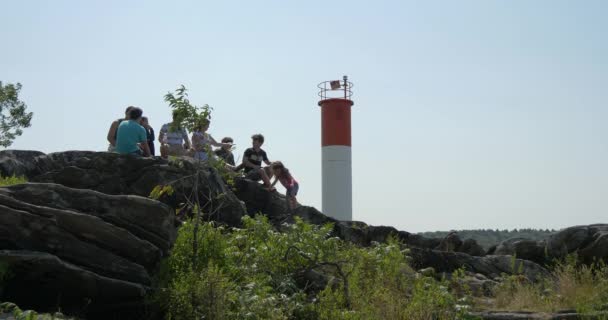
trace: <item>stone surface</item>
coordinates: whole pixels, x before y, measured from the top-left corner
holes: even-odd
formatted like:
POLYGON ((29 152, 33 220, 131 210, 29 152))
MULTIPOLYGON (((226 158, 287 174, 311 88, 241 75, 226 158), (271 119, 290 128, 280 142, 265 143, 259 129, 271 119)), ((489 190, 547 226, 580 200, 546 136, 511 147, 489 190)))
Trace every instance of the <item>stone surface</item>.
POLYGON ((471 256, 467 254, 456 252, 448 252, 414 247, 410 247, 410 252, 412 259, 412 266, 417 269, 432 267, 437 272, 446 272, 450 273, 460 268, 464 268, 465 271, 482 274, 490 279, 494 279, 498 278, 503 274, 519 274, 520 267, 523 275, 531 281, 535 282, 550 276, 549 272, 541 266, 533 262, 519 259, 515 259, 511 256, 503 256, 493 255, 481 257, 471 256))
POLYGON ((75 315, 87 315, 94 319, 109 319, 118 314, 125 315, 122 319, 127 319, 131 315, 142 313, 141 304, 147 289, 140 284, 105 277, 66 262, 51 254, 31 251, 11 250, 0 250, 0 261, 8 265, 12 276, 5 284, 4 300, 16 302, 21 308, 32 309, 42 312, 53 312, 60 308, 63 312, 75 315))
POLYGON ((246 213, 245 208, 241 202, 224 183, 215 169, 200 164, 189 158, 178 158, 173 163, 159 157, 141 158, 105 152, 70 151, 47 154, 31 151, 10 151, 0 151, 0 172, 4 175, 24 175, 32 182, 54 183, 77 189, 89 189, 112 195, 136 195, 147 197, 155 186, 173 184, 175 192, 172 196, 160 199, 174 208, 185 202, 190 195, 194 185, 198 185, 200 201, 206 212, 213 212, 211 219, 232 226, 240 225, 242 216, 246 213), (212 208, 210 199, 220 195, 222 196, 221 206, 212 208), (196 177, 197 169, 201 169, 196 177))
POLYGON ((0 300, 13 301, 26 308, 43 311, 70 310, 70 314, 86 314, 88 318, 105 317, 110 313, 141 312, 145 293, 152 282, 152 275, 157 269, 161 258, 167 255, 176 236, 175 215, 171 208, 157 201, 137 196, 109 195, 90 190, 69 188, 58 184, 28 183, 0 188, 0 263, 8 266, 10 276, 0 295, 0 300))
POLYGON ((608 263, 608 224, 594 224, 596 225, 577 226, 566 228, 552 235, 545 240, 537 241, 519 238, 509 239, 502 242, 491 252, 494 254, 503 254, 514 255, 520 258, 543 264, 550 262, 556 259, 562 259, 569 254, 576 253, 581 261, 588 263, 599 260, 603 260, 608 263))
POLYGON ((511 238, 499 243, 494 250, 493 254, 498 255, 514 255, 520 258, 536 262, 540 264, 544 264, 547 262, 547 258, 545 254, 545 241, 537 241, 521 238, 511 238))
POLYGON ((596 320, 605 319, 608 315, 608 313, 584 314, 579 314, 574 312, 554 313, 539 313, 529 312, 507 311, 491 311, 487 312, 475 312, 470 314, 482 320, 596 320))
MULTIPOLYGON (((301 206, 288 213, 284 195, 266 190, 258 183, 237 177, 233 186, 227 186, 214 168, 188 159, 164 160, 160 158, 139 158, 103 152, 72 151, 48 154, 32 151, 0 151, 0 175, 25 175, 32 183, 0 189, 0 263, 6 263, 16 270, 7 289, 0 292, 0 298, 12 299, 27 308, 55 311, 58 306, 72 314, 83 314, 91 318, 142 318, 143 296, 151 282, 160 258, 167 255, 175 238, 175 216, 171 208, 179 208, 191 198, 193 187, 197 186, 205 218, 238 228, 244 215, 264 214, 280 230, 284 223, 292 223, 296 217, 317 225, 333 223, 333 235, 362 246, 368 246, 394 237, 410 247, 413 265, 416 269, 433 268, 437 274, 449 273, 463 267, 467 272, 467 284, 481 296, 485 296, 501 275, 520 273, 534 282, 550 275, 537 263, 495 253, 508 254, 542 263, 546 252, 553 258, 577 251, 585 262, 594 257, 606 259, 608 253, 608 225, 580 226, 566 229, 542 243, 522 239, 505 242, 494 249, 495 254, 486 256, 482 248, 472 239, 461 240, 456 232, 443 239, 431 239, 387 226, 372 226, 356 221, 338 221, 324 215, 313 207, 301 206), (159 199, 162 203, 147 198, 154 186, 173 185, 173 193, 164 195, 159 199), (34 289, 35 294, 27 296, 34 289)), ((298 276, 298 281, 310 284, 309 291, 318 291, 333 281, 320 270, 309 270, 298 276)), ((487 314, 488 318, 503 316, 498 314, 487 314)))

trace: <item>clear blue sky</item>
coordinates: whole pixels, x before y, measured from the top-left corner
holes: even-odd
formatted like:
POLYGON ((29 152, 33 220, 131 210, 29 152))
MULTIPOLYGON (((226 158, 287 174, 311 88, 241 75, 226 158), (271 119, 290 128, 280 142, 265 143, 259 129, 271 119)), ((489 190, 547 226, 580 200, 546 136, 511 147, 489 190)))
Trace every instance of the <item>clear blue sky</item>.
POLYGON ((377 225, 391 225, 410 232, 471 228, 559 228, 579 224, 608 222, 608 30, 607 1, 308 1, 5 1, 0 12, 0 81, 23 83, 22 97, 35 114, 31 127, 11 147, 15 149, 34 149, 48 152, 72 149, 105 150, 107 126, 129 105, 141 106, 156 130, 171 117, 162 95, 184 83, 196 104, 208 103, 215 109, 210 132, 217 138, 229 135, 235 138, 240 155, 250 143, 250 135, 261 131, 266 137, 265 148, 272 160, 283 160, 301 183, 299 202, 321 208, 320 114, 317 106, 316 83, 348 74, 354 83, 353 152, 354 219, 377 225))

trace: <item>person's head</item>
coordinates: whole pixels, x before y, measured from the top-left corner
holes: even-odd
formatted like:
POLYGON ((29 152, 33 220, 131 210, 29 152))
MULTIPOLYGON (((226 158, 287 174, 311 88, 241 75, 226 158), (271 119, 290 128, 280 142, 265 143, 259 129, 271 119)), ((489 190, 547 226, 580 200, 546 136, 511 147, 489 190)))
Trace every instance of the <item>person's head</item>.
POLYGON ((179 112, 176 110, 175 109, 172 113, 172 118, 174 122, 178 120, 178 118, 179 112))
POLYGON ((144 116, 142 118, 141 116, 140 124, 143 126, 147 126, 149 125, 148 118, 144 116))
MULTIPOLYGON (((222 137, 221 143, 226 143, 233 144, 233 139, 230 137, 224 137, 223 139, 222 137)), ((222 149, 228 150, 227 151, 231 149, 233 147, 227 146, 222 146, 222 149)))
POLYGON ((135 107, 134 107, 129 111, 128 118, 130 120, 139 121, 142 116, 143 112, 142 109, 135 107))
POLYGON ((128 106, 125 111, 125 119, 129 119, 129 114, 131 110, 135 108, 134 106, 128 106))
POLYGON ((198 122, 196 127, 196 131, 203 132, 203 133, 207 131, 208 130, 210 125, 210 121, 208 120, 202 120, 198 122))
POLYGON ((264 136, 261 134, 255 134, 251 137, 252 139, 252 146, 255 148, 259 148, 263 145, 264 141, 264 136))
POLYGON ((286 168, 285 167, 281 161, 275 161, 271 163, 271 167, 275 176, 280 177, 281 177, 289 173, 288 169, 286 168))

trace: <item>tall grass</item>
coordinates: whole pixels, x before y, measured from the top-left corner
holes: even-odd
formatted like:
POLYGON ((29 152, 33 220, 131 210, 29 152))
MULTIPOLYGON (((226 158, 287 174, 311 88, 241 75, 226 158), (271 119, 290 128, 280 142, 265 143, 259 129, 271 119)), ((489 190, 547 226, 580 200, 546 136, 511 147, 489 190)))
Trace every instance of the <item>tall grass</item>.
POLYGON ((573 309, 581 313, 600 311, 608 311, 608 267, 603 261, 589 265, 579 264, 575 256, 571 256, 556 264, 551 273, 551 277, 539 283, 531 283, 519 276, 509 276, 496 288, 493 308, 502 309, 547 312, 552 312, 569 309, 573 309))

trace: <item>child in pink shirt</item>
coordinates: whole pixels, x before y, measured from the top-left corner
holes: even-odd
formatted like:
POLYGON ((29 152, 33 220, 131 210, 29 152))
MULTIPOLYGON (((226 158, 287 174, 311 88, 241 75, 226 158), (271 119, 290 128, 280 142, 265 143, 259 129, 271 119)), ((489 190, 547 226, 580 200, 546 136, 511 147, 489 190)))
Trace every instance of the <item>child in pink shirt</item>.
POLYGON ((293 177, 290 173, 288 169, 279 161, 274 161, 271 165, 275 178, 274 182, 272 184, 272 188, 279 180, 286 190, 286 196, 288 208, 290 211, 296 208, 297 201, 296 197, 299 190, 299 185, 297 181, 293 177))

